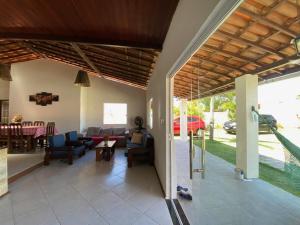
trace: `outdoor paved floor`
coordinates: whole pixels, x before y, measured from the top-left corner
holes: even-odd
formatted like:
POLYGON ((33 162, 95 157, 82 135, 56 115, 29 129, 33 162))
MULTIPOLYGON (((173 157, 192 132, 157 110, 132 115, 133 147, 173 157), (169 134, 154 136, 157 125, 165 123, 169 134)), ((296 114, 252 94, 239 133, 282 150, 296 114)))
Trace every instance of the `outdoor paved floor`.
MULTIPOLYGON (((237 180, 234 175, 234 166, 223 160, 208 153, 206 155, 206 176, 203 181, 200 174, 194 174, 194 178, 192 184, 193 201, 185 200, 179 197, 179 200, 191 224, 208 225, 300 225, 300 198, 295 196, 259 179, 252 181, 245 181, 237 180)), ((181 179, 185 173, 188 180, 189 173, 188 168, 188 164, 185 160, 188 156, 188 142, 184 142, 180 140, 175 140, 177 161, 181 164, 186 164, 180 166, 180 176, 177 182, 185 181, 181 179), (183 171, 184 168, 188 170, 183 171)), ((199 154, 200 149, 196 147, 199 154)))
POLYGON ((114 158, 109 162, 103 161, 99 162, 95 162, 95 151, 90 151, 83 157, 74 161, 72 167, 58 160, 51 162, 50 166, 41 168, 15 182, 9 187, 10 193, 0 199, 0 225, 102 225, 106 224, 119 225, 149 225, 156 224, 167 225, 172 224, 169 212, 161 191, 158 179, 155 172, 154 168, 146 164, 142 165, 137 165, 130 169, 127 169, 127 165, 123 150, 117 150, 114 158))

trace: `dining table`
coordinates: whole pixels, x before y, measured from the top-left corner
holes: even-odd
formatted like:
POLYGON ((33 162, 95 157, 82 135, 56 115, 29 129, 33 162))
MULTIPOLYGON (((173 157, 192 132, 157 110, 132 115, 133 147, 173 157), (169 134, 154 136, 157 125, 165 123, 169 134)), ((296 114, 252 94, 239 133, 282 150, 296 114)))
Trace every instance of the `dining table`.
MULTIPOLYGON (((45 126, 23 126, 22 128, 23 136, 25 136, 27 140, 27 151, 29 151, 33 148, 34 144, 34 140, 42 136, 46 136, 47 127, 45 126)), ((58 134, 58 132, 57 128, 54 128, 54 134, 58 134)))

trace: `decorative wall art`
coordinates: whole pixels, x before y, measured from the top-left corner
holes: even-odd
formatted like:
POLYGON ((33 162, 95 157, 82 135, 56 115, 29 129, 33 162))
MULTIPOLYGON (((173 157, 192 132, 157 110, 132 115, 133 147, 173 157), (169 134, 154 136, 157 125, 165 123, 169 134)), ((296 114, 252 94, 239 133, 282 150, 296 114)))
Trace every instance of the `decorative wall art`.
POLYGON ((52 104, 52 102, 58 102, 59 100, 59 96, 57 95, 52 95, 52 93, 42 92, 40 93, 38 93, 34 95, 30 95, 29 97, 29 101, 34 102, 36 102, 37 105, 45 106, 49 104, 52 104))

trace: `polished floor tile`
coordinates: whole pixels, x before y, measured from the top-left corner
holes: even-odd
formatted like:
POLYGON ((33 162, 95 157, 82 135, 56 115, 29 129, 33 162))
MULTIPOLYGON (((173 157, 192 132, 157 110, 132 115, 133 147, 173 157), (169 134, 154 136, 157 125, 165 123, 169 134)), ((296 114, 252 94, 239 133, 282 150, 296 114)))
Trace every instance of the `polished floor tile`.
POLYGON ((60 160, 52 161, 49 166, 40 168, 10 185, 10 193, 0 200, 0 224, 5 225, 119 225, 167 225, 172 223, 165 200, 164 200, 154 168, 147 165, 139 165, 127 170, 127 164, 123 150, 117 150, 114 158, 109 162, 103 161, 99 162, 95 162, 95 151, 90 151, 83 157, 74 161, 74 164, 70 166, 60 160))

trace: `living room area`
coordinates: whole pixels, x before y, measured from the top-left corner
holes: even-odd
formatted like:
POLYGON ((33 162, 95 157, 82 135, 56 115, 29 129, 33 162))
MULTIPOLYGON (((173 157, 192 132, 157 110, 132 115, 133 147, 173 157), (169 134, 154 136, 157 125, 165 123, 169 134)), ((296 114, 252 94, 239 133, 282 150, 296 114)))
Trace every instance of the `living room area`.
POLYGON ((78 68, 50 60, 40 59, 11 65, 11 75, 12 79, 9 83, 9 121, 17 115, 26 121, 55 121, 55 131, 53 135, 48 137, 48 142, 44 147, 40 147, 38 142, 32 151, 19 149, 8 156, 8 174, 10 179, 8 188, 10 193, 2 198, 0 204, 1 216, 8 225, 11 220, 16 224, 57 224, 59 220, 63 224, 106 224, 107 222, 115 224, 173 224, 171 220, 157 173, 153 166, 154 156, 154 140, 151 134, 146 130, 146 92, 142 89, 88 75, 90 87, 74 86, 74 81, 80 72, 78 68), (59 96, 59 101, 43 106, 29 101, 29 96, 43 92, 51 93, 59 96), (63 147, 73 152, 71 162, 68 154, 62 154, 63 147), (11 156, 19 156, 19 160, 12 160, 11 156))

